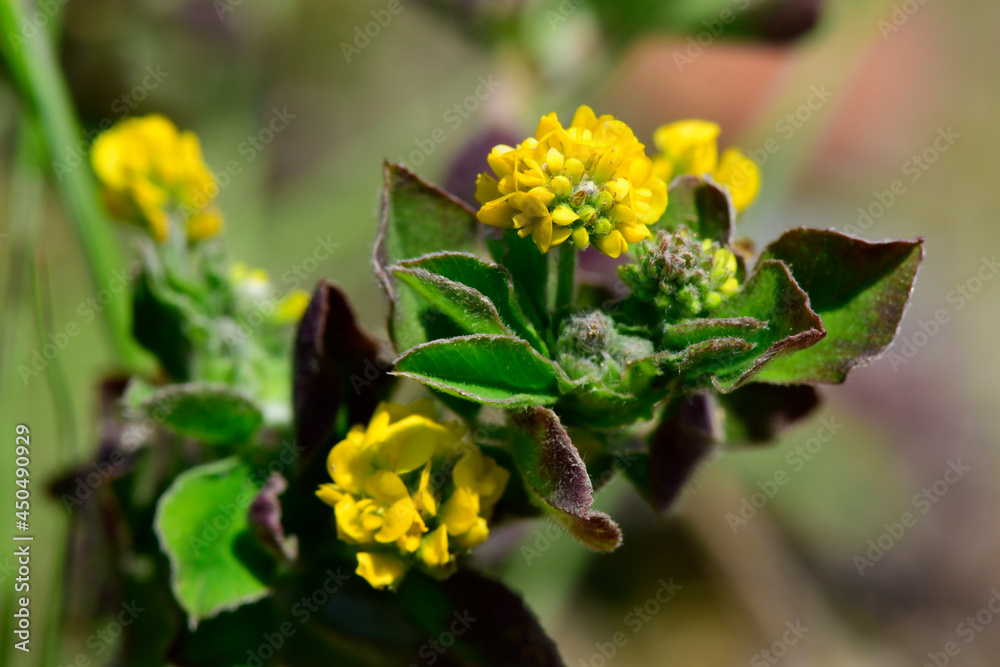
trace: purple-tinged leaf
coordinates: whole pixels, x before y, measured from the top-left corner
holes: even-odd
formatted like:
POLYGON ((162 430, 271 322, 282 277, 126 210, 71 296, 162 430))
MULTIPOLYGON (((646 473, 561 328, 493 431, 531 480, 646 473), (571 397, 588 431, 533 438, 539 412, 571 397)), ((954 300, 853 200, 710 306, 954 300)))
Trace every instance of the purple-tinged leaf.
POLYGON ((804 383, 842 383, 852 368, 870 363, 882 355, 895 337, 915 282, 916 273, 923 257, 922 240, 871 242, 831 230, 799 228, 788 231, 763 251, 762 262, 779 260, 788 265, 797 284, 808 294, 811 308, 821 316, 828 336, 811 349, 788 356, 770 365, 757 379, 781 384, 804 383))
POLYGON ((299 325, 295 341, 293 371, 293 400, 297 440, 306 458, 332 436, 340 408, 345 405, 349 424, 366 423, 392 381, 379 362, 379 347, 376 341, 359 327, 347 298, 337 286, 321 279, 299 325))
POLYGON ((625 471, 628 476, 659 513, 663 514, 671 508, 688 480, 689 481, 697 467, 708 455, 720 438, 720 431, 715 419, 713 398, 709 394, 701 393, 690 396, 680 405, 676 414, 665 419, 650 438, 648 454, 640 455, 640 460, 625 471))
POLYGON ((606 514, 592 510, 593 500, 593 487, 585 465, 556 414, 547 408, 536 407, 510 414, 516 427, 513 443, 514 458, 525 480, 527 488, 535 501, 549 516, 565 526, 578 541, 596 551, 613 551, 621 542, 621 533, 616 523, 606 514))

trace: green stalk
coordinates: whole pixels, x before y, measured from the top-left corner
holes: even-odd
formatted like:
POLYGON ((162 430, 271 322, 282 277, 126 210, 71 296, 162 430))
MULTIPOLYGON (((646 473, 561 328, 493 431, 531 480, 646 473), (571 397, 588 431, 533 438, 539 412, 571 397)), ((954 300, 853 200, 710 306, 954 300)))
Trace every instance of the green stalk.
MULTIPOLYGON (((18 351, 19 333, 30 327, 24 316, 29 314, 30 299, 30 261, 37 243, 44 188, 44 175, 39 165, 44 163, 44 153, 37 124, 22 114, 12 168, 7 236, 4 240, 5 257, 0 262, 6 271, 6 290, 2 307, 3 325, 0 329, 0 394, 4 399, 0 404, 3 425, 14 425, 20 418, 18 412, 22 402, 15 399, 19 377, 12 365, 18 351)), ((3 588, 0 623, 0 662, 14 655, 13 614, 15 595, 14 586, 5 584, 3 588)), ((0 521, 4 535, 13 533, 13 524, 5 515, 0 521)), ((7 497, 7 479, 0 483, 7 497)))
POLYGON ((566 241, 557 248, 557 269, 555 311, 572 305, 575 296, 576 282, 577 247, 570 241, 566 241))
MULTIPOLYGON (((81 145, 83 140, 67 88, 59 70, 54 50, 46 30, 39 29, 26 38, 21 26, 28 25, 22 3, 18 0, 0 0, 0 50, 17 84, 23 99, 39 122, 50 162, 54 165, 81 145)), ((95 289, 99 290, 110 284, 114 273, 124 267, 113 233, 99 201, 97 184, 86 164, 78 164, 73 167, 64 164, 65 170, 57 175, 56 185, 72 220, 86 257, 95 289)), ((130 336, 130 316, 125 293, 116 295, 104 310, 109 331, 120 361, 133 373, 149 368, 149 358, 130 336)), ((75 154, 82 163, 86 161, 85 152, 77 150, 75 154)))

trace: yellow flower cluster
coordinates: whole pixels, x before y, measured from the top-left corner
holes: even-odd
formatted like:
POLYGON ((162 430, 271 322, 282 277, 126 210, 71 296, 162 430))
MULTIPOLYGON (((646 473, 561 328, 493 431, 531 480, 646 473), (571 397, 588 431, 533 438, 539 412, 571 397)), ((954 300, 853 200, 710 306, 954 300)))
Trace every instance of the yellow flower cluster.
POLYGON ((248 300, 250 307, 264 311, 272 323, 280 325, 298 323, 309 304, 310 295, 302 289, 295 289, 282 296, 270 280, 267 272, 262 269, 250 269, 244 262, 235 262, 230 269, 229 279, 237 296, 248 300), (269 305, 273 305, 272 309, 264 309, 269 305))
POLYGON ((375 588, 395 587, 410 567, 417 565, 435 576, 446 576, 454 567, 454 551, 472 548, 486 540, 489 532, 487 522, 493 507, 505 490, 510 473, 480 451, 478 447, 464 439, 465 428, 456 423, 442 423, 434 420, 434 403, 428 398, 407 406, 389 403, 379 404, 367 427, 357 425, 330 452, 326 463, 333 483, 320 485, 316 496, 334 508, 338 538, 359 548, 357 572, 375 588))
POLYGON ((514 147, 500 144, 494 148, 487 159, 494 175, 483 173, 478 177, 476 197, 482 205, 478 213, 479 220, 488 225, 504 228, 514 228, 521 237, 531 236, 540 252, 544 253, 570 238, 580 251, 592 244, 605 254, 616 257, 628 250, 628 244, 639 242, 651 236, 647 226, 657 222, 667 207, 666 183, 653 173, 652 162, 630 128, 610 115, 596 116, 588 106, 580 106, 570 126, 563 128, 554 112, 542 118, 533 137, 514 147))
POLYGON ((152 115, 124 120, 96 138, 91 151, 91 163, 103 186, 104 199, 112 215, 123 221, 145 226, 159 243, 169 238, 172 222, 183 223, 188 240, 195 241, 213 236, 222 229, 222 215, 212 204, 217 188, 214 177, 204 163, 197 136, 190 132, 179 132, 170 120, 160 115, 152 115))
POLYGON ((760 184, 760 173, 757 164, 736 147, 730 147, 719 158, 717 144, 720 128, 716 123, 702 120, 685 120, 662 126, 654 133, 654 143, 662 153, 653 159, 653 172, 668 183, 677 176, 688 174, 700 176, 707 174, 716 182, 728 190, 737 212, 742 212, 751 205, 758 195, 760 184))

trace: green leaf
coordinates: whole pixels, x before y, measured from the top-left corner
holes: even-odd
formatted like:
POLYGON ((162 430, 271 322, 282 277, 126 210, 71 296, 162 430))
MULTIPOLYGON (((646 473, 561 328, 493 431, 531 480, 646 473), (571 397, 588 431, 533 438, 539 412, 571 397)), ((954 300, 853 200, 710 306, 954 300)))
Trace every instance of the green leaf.
POLYGON ((275 562, 257 543, 248 523, 247 511, 259 490, 261 481, 255 479, 249 467, 233 457, 191 469, 177 477, 158 502, 153 525, 162 550, 168 556, 171 566, 171 587, 178 602, 188 615, 189 625, 193 630, 200 621, 265 597, 270 591, 265 581, 273 574, 275 562))
POLYGON ((589 548, 602 552, 613 551, 621 544, 621 533, 616 523, 606 514, 591 510, 593 503, 593 487, 583 461, 555 413, 547 408, 536 407, 510 414, 516 428, 513 439, 513 455, 532 499, 548 516, 563 525, 576 539, 589 548))
POLYGON ((191 437, 207 444, 237 444, 249 440, 261 425, 263 418, 260 408, 250 399, 229 386, 209 383, 188 383, 166 386, 144 399, 140 405, 142 410, 155 420, 184 436, 191 437))
POLYGON ((512 337, 480 334, 434 341, 413 348, 396 361, 394 374, 413 379, 446 393, 482 403, 509 408, 552 404, 558 399, 560 388, 560 371, 547 359, 538 354, 527 342, 512 337))
POLYGON ((675 179, 670 185, 667 209, 659 224, 665 229, 673 231, 680 225, 686 226, 696 237, 719 242, 723 247, 731 246, 735 223, 735 211, 728 193, 713 182, 696 176, 682 176, 675 179))
POLYGON ((519 304, 510 275, 506 269, 467 253, 434 253, 418 259, 405 261, 391 269, 392 273, 415 290, 432 306, 448 316, 468 333, 514 334, 524 339, 541 352, 545 352, 544 346, 519 304))
MULTIPOLYGON (((557 406, 567 425, 603 429, 625 427, 633 424, 637 421, 651 417, 653 406, 665 397, 667 390, 659 388, 628 393, 617 392, 596 381, 584 380, 560 399, 557 406)), ((648 386, 648 379, 656 373, 655 368, 642 378, 648 386)), ((631 369, 633 375, 639 375, 634 365, 631 369)))
POLYGON ((733 337, 726 337, 703 341, 692 345, 685 349, 678 361, 678 368, 688 376, 693 377, 708 373, 723 374, 731 373, 731 367, 740 367, 752 354, 757 345, 743 338, 733 337))
MULTIPOLYGON (((723 356, 709 366, 716 385, 725 393, 742 385, 775 360, 792 351, 808 347, 823 339, 826 334, 819 316, 810 309, 808 298, 791 276, 787 266, 780 261, 766 260, 759 263, 754 274, 738 293, 725 301, 715 314, 722 319, 742 317, 750 317, 767 323, 767 327, 751 333, 741 340, 752 346, 741 352, 735 349, 738 345, 728 346, 723 356)), ((706 358, 699 365, 704 363, 711 361, 706 358)))
POLYGON ((834 231, 802 228, 788 231, 763 251, 762 260, 774 259, 783 261, 788 265, 796 281, 809 296, 811 306, 821 317, 829 336, 810 350, 791 355, 776 362, 757 378, 762 381, 782 383, 842 383, 851 368, 877 360, 894 339, 914 284, 916 273, 923 256, 922 240, 870 242, 834 231))
POLYGON ((526 313, 531 319, 538 331, 543 331, 548 327, 549 297, 549 258, 547 254, 540 253, 531 237, 520 238, 515 230, 505 230, 500 239, 487 235, 487 244, 491 255, 495 261, 505 267, 510 273, 517 291, 524 299, 523 305, 526 313))
POLYGON ((679 350, 692 345, 713 339, 733 337, 744 338, 766 327, 766 323, 750 317, 741 317, 725 319, 702 319, 690 320, 675 324, 667 324, 664 330, 663 343, 664 348, 679 350))
POLYGON ((425 181, 403 166, 386 163, 384 169, 385 178, 380 229, 375 242, 374 259, 376 273, 391 302, 390 334, 399 352, 431 339, 421 320, 422 305, 418 296, 408 289, 399 289, 388 270, 390 265, 431 253, 445 251, 475 251, 478 244, 478 224, 474 212, 463 203, 425 181))
POLYGON ((143 270, 136 278, 133 299, 132 333, 140 344, 155 355, 168 375, 176 381, 186 381, 189 377, 193 346, 188 337, 185 324, 187 320, 182 308, 168 299, 162 297, 162 292, 154 283, 147 271, 143 270))

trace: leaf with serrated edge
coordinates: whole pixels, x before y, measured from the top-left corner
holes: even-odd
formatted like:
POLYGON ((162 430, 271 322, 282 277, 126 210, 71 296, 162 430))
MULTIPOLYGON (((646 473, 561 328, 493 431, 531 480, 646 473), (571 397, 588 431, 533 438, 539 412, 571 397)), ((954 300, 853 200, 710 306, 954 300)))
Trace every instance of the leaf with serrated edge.
POLYGON ((548 323, 549 291, 549 258, 547 254, 540 253, 530 237, 520 238, 515 229, 501 230, 491 228, 485 231, 486 244, 493 259, 509 271, 518 292, 524 299, 524 310, 539 331, 543 331, 548 323))
POLYGON ((768 323, 767 327, 747 336, 746 341, 755 347, 744 353, 732 356, 729 363, 713 370, 713 381, 722 392, 731 391, 747 382, 769 363, 787 353, 813 345, 823 338, 826 334, 819 316, 810 309, 808 298, 792 277, 786 265, 779 261, 767 260, 759 263, 753 275, 741 291, 724 302, 715 314, 720 318, 739 317, 751 317, 768 323))
POLYGON ((536 349, 545 354, 546 349, 519 302, 519 295, 515 289, 509 271, 504 267, 484 260, 470 253, 442 252, 429 254, 417 259, 400 262, 393 270, 422 270, 439 277, 462 285, 482 295, 493 305, 503 324, 509 331, 526 340, 536 349))
POLYGON ((749 317, 722 319, 701 319, 691 320, 675 324, 667 324, 663 338, 663 346, 669 349, 682 349, 690 345, 718 338, 736 337, 743 338, 766 327, 766 323, 749 317))
POLYGON ((399 290, 387 268, 401 261, 440 251, 475 251, 478 245, 479 224, 472 209, 459 200, 424 180, 402 165, 384 163, 385 186, 382 199, 381 220, 374 247, 374 267, 380 284, 390 298, 390 334, 398 352, 429 340, 421 323, 419 297, 408 290, 399 290))
POLYGON ((200 621, 265 597, 271 591, 264 581, 274 570, 274 560, 258 544, 250 529, 247 510, 259 490, 249 466, 234 457, 190 469, 178 476, 157 503, 154 526, 162 551, 167 555, 171 566, 171 587, 176 599, 187 613, 192 630, 200 621))
POLYGON ((443 392, 478 402, 511 409, 536 405, 553 404, 559 396, 561 383, 565 382, 560 370, 549 360, 541 356, 525 341, 507 336, 487 335, 472 335, 433 341, 414 347, 397 360, 393 374, 408 377, 443 392))
POLYGON ((615 550, 621 543, 621 533, 616 523, 606 514, 592 510, 593 500, 593 487, 583 461, 555 413, 547 408, 537 407, 510 414, 517 429, 514 435, 513 452, 515 460, 523 475, 528 489, 534 500, 549 516, 565 526, 576 539, 589 548, 604 552, 615 550))
POLYGON ((916 273, 923 257, 923 240, 871 242, 831 230, 797 228, 786 232, 762 252, 762 260, 774 259, 785 261, 796 281, 809 296, 811 307, 821 316, 828 335, 822 342, 806 351, 790 355, 770 365, 757 379, 777 383, 841 383, 854 366, 867 365, 881 356, 895 337, 915 282, 916 273))
POLYGON ((450 318, 456 325, 469 334, 483 334, 508 335, 512 333, 502 321, 495 305, 481 293, 460 283, 419 268, 392 267, 391 272, 395 277, 412 288, 434 308, 450 318))

